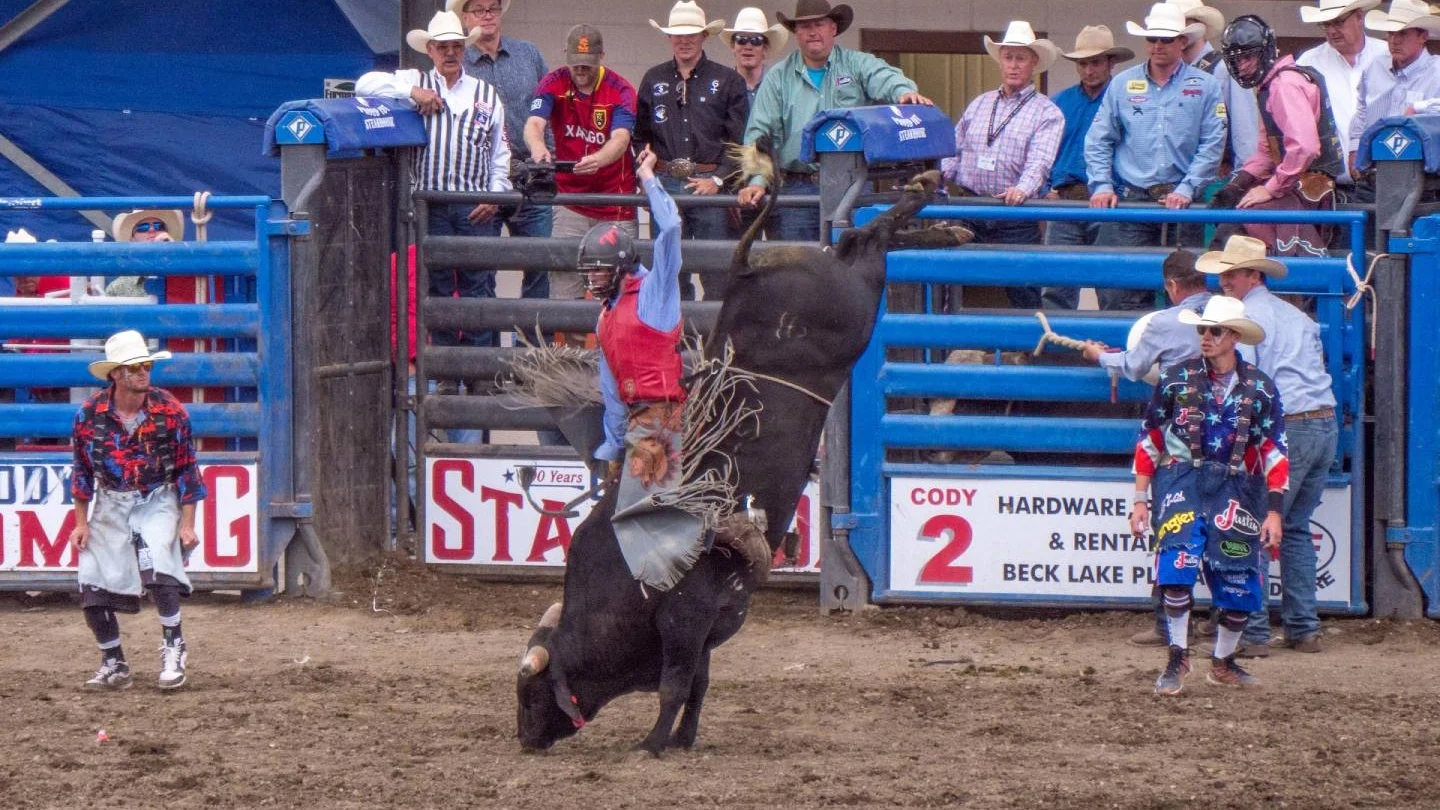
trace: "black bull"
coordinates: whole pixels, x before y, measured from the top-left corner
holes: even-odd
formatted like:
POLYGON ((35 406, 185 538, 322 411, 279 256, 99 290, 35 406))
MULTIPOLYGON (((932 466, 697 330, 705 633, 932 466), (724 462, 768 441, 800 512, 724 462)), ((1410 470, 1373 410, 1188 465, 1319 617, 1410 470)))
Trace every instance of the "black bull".
MULTIPOLYGON (((768 514, 767 537, 773 554, 789 525, 812 465, 829 406, 869 341, 883 288, 887 248, 963 244, 969 234, 954 228, 895 234, 933 195, 940 177, 929 171, 911 181, 898 204, 863 228, 847 231, 834 251, 813 248, 761 250, 751 260, 749 248, 772 205, 768 200, 759 219, 737 245, 729 286, 708 351, 721 351, 727 339, 734 348, 733 364, 758 376, 749 405, 762 407, 757 418, 735 434, 723 451, 734 459, 737 490, 768 514)), ((632 691, 659 691, 660 716, 640 747, 657 755, 672 744, 688 748, 696 741, 702 704, 708 687, 711 650, 738 632, 744 622, 758 573, 738 554, 721 549, 705 553, 670 592, 641 591, 622 557, 611 523, 615 487, 611 488, 573 535, 568 554, 563 602, 546 613, 529 644, 518 679, 518 736, 525 749, 545 749, 573 733, 612 699, 632 691)))

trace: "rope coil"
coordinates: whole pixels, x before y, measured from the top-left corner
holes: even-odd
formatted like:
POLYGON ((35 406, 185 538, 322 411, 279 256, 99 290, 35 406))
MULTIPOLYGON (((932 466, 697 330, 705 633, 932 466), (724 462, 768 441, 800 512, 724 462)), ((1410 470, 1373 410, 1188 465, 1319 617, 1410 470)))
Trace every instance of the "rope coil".
POLYGON ((211 195, 209 191, 199 191, 194 194, 191 218, 196 230, 196 241, 203 243, 207 241, 207 226, 213 217, 214 212, 208 209, 208 201, 211 195))
POLYGON ((1377 264, 1380 260, 1391 257, 1389 253, 1380 253, 1372 257, 1363 278, 1356 272, 1352 256, 1347 256, 1346 268, 1357 289, 1345 302, 1346 311, 1351 311, 1364 299, 1368 299, 1367 313, 1369 320, 1369 348, 1370 360, 1374 359, 1376 347, 1378 316, 1378 298, 1372 281, 1377 264))

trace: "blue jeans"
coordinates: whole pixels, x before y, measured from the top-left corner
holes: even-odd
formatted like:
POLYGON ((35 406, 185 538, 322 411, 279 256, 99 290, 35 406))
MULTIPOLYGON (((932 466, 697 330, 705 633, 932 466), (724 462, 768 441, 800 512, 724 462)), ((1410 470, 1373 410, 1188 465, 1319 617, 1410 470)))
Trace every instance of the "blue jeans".
MULTIPOLYGON (((429 296, 439 297, 493 298, 495 294, 495 269, 464 270, 453 268, 429 267, 429 296)), ((428 219, 428 233, 433 236, 497 236, 500 232, 500 223, 495 216, 483 223, 471 224, 466 217, 475 206, 466 203, 430 205, 428 219)), ((431 345, 445 346, 466 345, 491 347, 499 345, 495 331, 461 332, 450 330, 430 330, 431 345)))
MULTIPOLYGON (((1323 497, 1327 475, 1336 455, 1338 438, 1338 422, 1332 418, 1286 421, 1287 451, 1290 468, 1290 487, 1284 498, 1283 535, 1279 555, 1282 583, 1281 619, 1286 640, 1296 642, 1320 632, 1316 594, 1317 556, 1310 528, 1311 517, 1323 497)), ((1243 636, 1244 644, 1265 643, 1270 637, 1268 610, 1261 610, 1251 615, 1243 636)))
MULTIPOLYGON (((785 207, 777 207, 772 213, 768 235, 771 239, 819 243, 820 218, 818 204, 801 208, 785 207)), ((817 195, 819 191, 818 183, 786 181, 780 192, 782 197, 789 194, 802 195, 817 195)))
MULTIPOLYGON (((1096 245, 1101 223, 1065 221, 1048 223, 1043 244, 1050 245, 1079 246, 1096 245)), ((1042 289, 1042 305, 1044 309, 1063 309, 1074 310, 1078 308, 1080 292, 1079 287, 1046 287, 1042 289)))
MULTIPOLYGON (((1101 246, 1116 246, 1131 247, 1160 246, 1162 242, 1162 224, 1156 223, 1108 222, 1100 225, 1095 244, 1101 246)), ((1148 310, 1156 307, 1156 290, 1097 288, 1097 296, 1100 309, 1109 311, 1122 310, 1148 310)), ((1144 190, 1124 185, 1116 186, 1116 194, 1121 202, 1152 202, 1144 190)))
MULTIPOLYGON (((510 236, 550 238, 552 234, 553 220, 553 209, 549 206, 523 204, 519 206, 507 206, 500 209, 495 219, 506 226, 510 236)), ((549 275, 547 270, 526 270, 523 275, 522 286, 522 298, 531 299, 549 299, 549 275)))
MULTIPOLYGON (((683 239, 725 240, 734 239, 738 236, 731 224, 729 208, 685 208, 680 209, 683 239)), ((691 196, 686 180, 668 175, 660 175, 661 186, 673 197, 691 196)), ((682 272, 679 276, 681 300, 697 300, 692 274, 682 272)))

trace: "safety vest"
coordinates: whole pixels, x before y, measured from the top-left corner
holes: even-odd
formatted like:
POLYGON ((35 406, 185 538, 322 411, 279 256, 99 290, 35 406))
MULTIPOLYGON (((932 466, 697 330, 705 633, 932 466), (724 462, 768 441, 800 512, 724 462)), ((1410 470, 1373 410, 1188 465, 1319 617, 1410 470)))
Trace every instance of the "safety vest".
POLYGON ((639 292, 642 279, 628 274, 623 279, 621 291, 612 305, 602 311, 597 329, 597 336, 606 361, 617 382, 620 396, 625 403, 664 401, 683 402, 687 394, 681 383, 683 369, 679 346, 682 324, 678 323, 673 329, 662 331, 645 324, 638 315, 639 292))
MULTIPOLYGON (((1236 411, 1235 439, 1227 466, 1231 475, 1244 471, 1244 455, 1249 445, 1249 431, 1257 408, 1255 366, 1245 362, 1237 362, 1235 391, 1239 398, 1236 411)), ((1193 464, 1198 467, 1204 463, 1205 427, 1205 415, 1201 407, 1185 408, 1184 436, 1193 464)), ((1184 362, 1188 372, 1179 403, 1199 403, 1212 396, 1208 383, 1207 367, 1202 357, 1184 362)))
POLYGON ((1282 68, 1266 79, 1257 92, 1260 113, 1270 146, 1271 156, 1277 164, 1283 159, 1284 136, 1268 107, 1271 83, 1284 71, 1296 71, 1318 87, 1321 104, 1320 116, 1317 121, 1320 147, 1320 154, 1306 170, 1324 173, 1333 179, 1345 174, 1341 143, 1323 76, 1316 69, 1306 66, 1291 65, 1282 68))

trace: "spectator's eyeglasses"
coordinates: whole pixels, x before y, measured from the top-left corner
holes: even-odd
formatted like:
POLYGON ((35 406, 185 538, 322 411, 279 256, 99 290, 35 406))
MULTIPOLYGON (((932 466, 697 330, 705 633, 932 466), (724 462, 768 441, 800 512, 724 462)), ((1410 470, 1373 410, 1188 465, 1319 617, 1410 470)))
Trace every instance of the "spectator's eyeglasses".
POLYGON ((735 35, 732 40, 735 45, 750 46, 764 46, 767 42, 767 38, 763 35, 735 35))
POLYGON ((1169 45, 1175 43, 1178 37, 1146 37, 1146 42, 1150 44, 1154 44, 1169 45))
POLYGON ((1196 326, 1197 333, 1202 337, 1208 336, 1219 338, 1224 337, 1228 330, 1224 327, 1220 326, 1196 326))
POLYGON ((167 232, 167 227, 163 222, 157 221, 148 221, 137 224, 132 230, 136 233, 147 233, 152 231, 159 232, 167 232))
POLYGON ((1337 18, 1319 23, 1319 26, 1323 29, 1337 28, 1341 26, 1352 17, 1359 13, 1356 11, 1352 11, 1337 18))
POLYGON ((492 7, 486 7, 475 9, 466 9, 463 13, 479 17, 490 16, 499 16, 502 12, 502 6, 496 6, 492 7))
POLYGON ((143 362, 120 367, 128 374, 149 373, 153 368, 154 362, 143 362))

